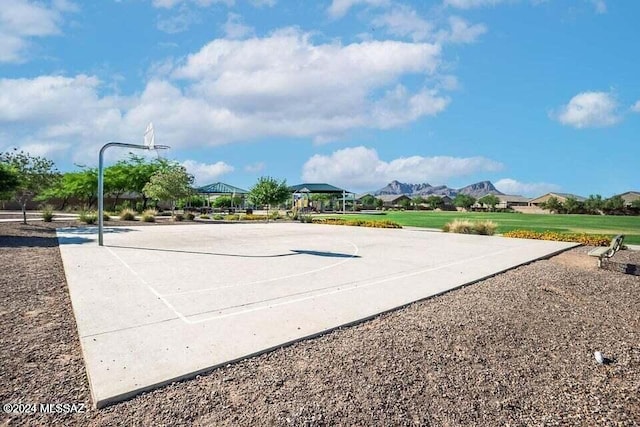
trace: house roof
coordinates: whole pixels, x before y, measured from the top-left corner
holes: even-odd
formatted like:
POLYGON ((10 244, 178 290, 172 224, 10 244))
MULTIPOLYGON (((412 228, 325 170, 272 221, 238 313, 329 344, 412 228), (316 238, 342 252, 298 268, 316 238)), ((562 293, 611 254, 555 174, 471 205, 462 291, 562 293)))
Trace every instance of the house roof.
POLYGON ((326 183, 304 183, 288 187, 290 191, 294 193, 305 189, 307 190, 303 192, 314 193, 318 193, 341 194, 344 192, 350 193, 349 191, 342 189, 326 183))
POLYGON ((573 198, 577 200, 578 201, 585 201, 586 199, 587 198, 581 196, 569 193, 550 192, 536 198, 530 200, 528 201, 533 203, 538 202, 540 198, 541 199, 548 196, 552 196, 557 198, 566 200, 568 198, 573 198))
POLYGON ((618 195, 617 196, 621 197, 625 202, 625 203, 630 205, 633 201, 640 199, 640 192, 636 191, 629 191, 618 195))
POLYGON ((494 195, 502 202, 527 202, 531 199, 529 198, 518 195, 508 195, 502 194, 504 195, 494 195))
POLYGON ((249 191, 221 182, 211 184, 207 185, 196 188, 195 191, 200 194, 247 194, 249 191))

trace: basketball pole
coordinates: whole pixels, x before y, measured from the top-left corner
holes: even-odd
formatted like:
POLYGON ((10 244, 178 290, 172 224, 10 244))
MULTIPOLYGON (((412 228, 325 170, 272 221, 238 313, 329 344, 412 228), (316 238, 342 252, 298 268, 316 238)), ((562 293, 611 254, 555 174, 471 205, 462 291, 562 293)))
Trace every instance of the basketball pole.
POLYGON ((112 147, 122 147, 146 150, 168 149, 170 146, 159 145, 151 146, 117 142, 109 142, 102 147, 99 152, 98 181, 98 242, 99 246, 103 246, 104 198, 104 153, 107 148, 112 147))

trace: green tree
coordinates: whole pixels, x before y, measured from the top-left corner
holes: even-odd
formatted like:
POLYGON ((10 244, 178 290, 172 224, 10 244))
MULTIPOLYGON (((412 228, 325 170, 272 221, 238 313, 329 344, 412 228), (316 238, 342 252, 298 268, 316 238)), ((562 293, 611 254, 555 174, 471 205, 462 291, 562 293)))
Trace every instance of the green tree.
POLYGON ((116 210, 120 196, 128 191, 134 191, 131 186, 132 179, 130 177, 130 165, 125 161, 120 161, 115 164, 104 169, 104 194, 114 198, 112 210, 116 210))
POLYGON ((399 206, 404 209, 407 210, 411 208, 411 200, 409 199, 403 199, 399 201, 399 206))
POLYGON ((604 202, 601 195, 597 194, 595 195, 590 195, 584 203, 584 207, 587 212, 591 214, 597 214, 602 211, 604 206, 604 202))
POLYGON ((176 163, 168 163, 166 166, 154 173, 150 178, 149 182, 143 187, 142 191, 149 198, 159 201, 169 201, 171 204, 172 216, 174 216, 176 201, 181 198, 189 197, 193 191, 191 187, 195 178, 188 173, 184 167, 176 163))
POLYGON ((368 194, 361 198, 361 203, 365 210, 366 209, 370 209, 375 208, 376 200, 377 199, 373 196, 368 194))
POLYGON ((465 208, 463 209, 467 210, 476 202, 475 198, 469 195, 463 194, 458 194, 454 199, 454 205, 458 207, 465 208))
POLYGON ((375 198, 375 207, 376 209, 380 209, 382 208, 384 204, 383 200, 379 198, 375 198))
POLYGON ((563 204, 563 211, 569 214, 576 214, 584 212, 584 203, 579 201, 576 199, 572 197, 568 197, 563 204))
POLYGON ((636 199, 631 202, 631 207, 635 209, 640 209, 640 199, 636 199))
POLYGON ((261 177, 255 185, 250 190, 248 196, 250 202, 256 206, 267 206, 267 223, 269 219, 269 211, 272 204, 278 204, 287 200, 292 195, 286 184, 286 180, 279 182, 275 179, 270 177, 261 177))
POLYGON ((52 199, 62 199, 62 204, 60 210, 64 208, 69 199, 73 198, 78 200, 84 208, 89 209, 97 199, 97 189, 98 185, 97 178, 97 169, 93 168, 84 168, 82 171, 70 172, 65 173, 48 188, 41 193, 36 199, 48 201, 52 199))
POLYGON ((13 197, 14 192, 16 191, 20 183, 19 175, 16 170, 4 163, 0 163, 0 200, 7 200, 13 197))
POLYGON ((444 202, 442 198, 438 196, 434 195, 430 195, 432 196, 427 197, 426 202, 430 207, 431 209, 435 210, 444 206, 444 202))
POLYGON ((27 224, 26 215, 26 207, 27 203, 49 186, 59 177, 58 172, 53 161, 39 156, 33 156, 28 153, 15 149, 10 152, 0 153, 0 164, 3 164, 17 173, 19 182, 12 192, 17 202, 21 205, 23 217, 23 223, 27 224))
POLYGON ((232 206, 240 206, 242 203, 242 197, 238 196, 233 197, 226 195, 221 195, 223 196, 216 197, 213 202, 213 206, 216 208, 228 208, 232 206))
POLYGON ((540 204, 540 208, 541 207, 548 210, 553 213, 558 213, 562 211, 564 207, 562 203, 555 197, 551 196, 547 201, 540 204))
POLYGON ((140 195, 143 203, 142 209, 146 209, 148 200, 151 196, 145 192, 145 185, 150 182, 152 176, 161 170, 171 168, 174 164, 164 159, 160 159, 149 162, 144 157, 132 154, 130 154, 130 158, 119 163, 125 168, 126 182, 126 190, 140 195))
POLYGON ((624 200, 620 195, 614 196, 609 198, 604 201, 603 210, 608 214, 615 214, 620 213, 624 211, 624 200))
POLYGON ((495 210, 496 205, 500 203, 500 199, 496 196, 492 194, 487 194, 478 200, 478 202, 483 204, 484 205, 489 207, 492 211, 495 210))
POLYGON ((419 209, 421 205, 426 203, 426 199, 420 195, 418 195, 412 198, 412 202, 415 208, 415 209, 419 209))

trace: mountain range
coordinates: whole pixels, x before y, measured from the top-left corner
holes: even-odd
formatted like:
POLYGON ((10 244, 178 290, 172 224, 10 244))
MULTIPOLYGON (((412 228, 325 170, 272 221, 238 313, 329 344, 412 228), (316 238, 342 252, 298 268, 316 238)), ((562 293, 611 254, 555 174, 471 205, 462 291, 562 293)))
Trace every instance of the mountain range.
POLYGON ((504 194, 496 189, 494 185, 489 181, 483 181, 476 183, 457 189, 450 188, 445 185, 433 186, 427 183, 415 184, 402 183, 396 180, 394 180, 381 189, 372 192, 373 195, 401 195, 414 196, 445 195, 452 198, 459 194, 464 194, 479 198, 489 194, 500 195, 504 194))

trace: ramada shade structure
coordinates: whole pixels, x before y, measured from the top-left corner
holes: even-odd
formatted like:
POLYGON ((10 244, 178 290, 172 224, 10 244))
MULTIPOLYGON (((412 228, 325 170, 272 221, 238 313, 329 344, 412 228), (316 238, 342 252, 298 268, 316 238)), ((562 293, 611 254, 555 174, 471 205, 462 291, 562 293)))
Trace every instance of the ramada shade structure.
POLYGON ((346 212, 346 206, 347 194, 350 194, 353 198, 353 193, 326 183, 305 183, 291 186, 289 188, 293 195, 294 199, 296 195, 305 195, 317 193, 326 194, 337 195, 341 195, 343 208, 343 213, 346 212))
POLYGON ((248 191, 231 185, 220 182, 215 183, 195 188, 195 190, 198 194, 215 195, 230 194, 243 195, 248 194, 248 191))
POLYGON ((307 193, 311 194, 315 193, 332 194, 338 194, 342 195, 345 193, 352 193, 348 191, 334 186, 329 184, 323 183, 304 183, 288 187, 292 193, 307 193))

